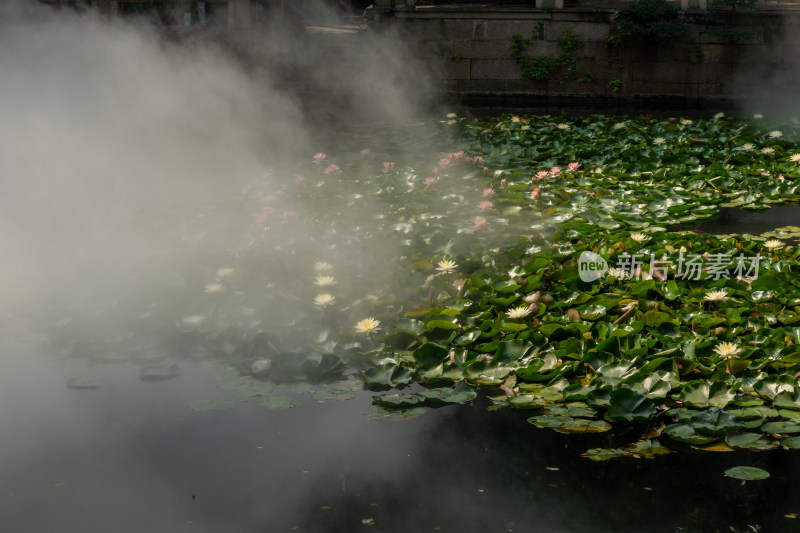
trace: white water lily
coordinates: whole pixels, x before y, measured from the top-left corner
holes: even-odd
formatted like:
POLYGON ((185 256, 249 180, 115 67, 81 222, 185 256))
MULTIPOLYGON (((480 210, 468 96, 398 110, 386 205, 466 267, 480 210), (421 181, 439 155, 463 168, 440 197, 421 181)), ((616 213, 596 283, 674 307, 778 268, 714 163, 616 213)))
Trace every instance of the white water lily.
POLYGON ((335 300, 334 296, 328 293, 323 293, 318 295, 314 299, 314 304, 323 308, 327 306, 332 304, 335 300))
POLYGON ((222 292, 224 288, 222 284, 218 282, 214 282, 216 283, 210 283, 205 285, 204 290, 204 292, 212 294, 214 293, 218 293, 222 292))
POLYGON ((772 138, 776 139, 782 137, 783 133, 781 131, 777 130, 774 130, 769 132, 769 137, 772 138))
POLYGON ((328 286, 336 284, 335 278, 333 276, 323 275, 316 276, 315 285, 322 287, 324 286, 328 286))
POLYGON ((724 358, 729 358, 734 357, 740 353, 741 351, 740 347, 737 344, 728 342, 722 342, 714 348, 714 352, 724 358))
POLYGON ((316 271, 321 272, 325 271, 329 271, 333 269, 333 266, 329 263, 323 261, 319 261, 319 262, 314 263, 313 268, 316 271))
POLYGON ((623 122, 618 122, 620 123, 615 123, 613 127, 615 129, 621 129, 626 127, 626 124, 623 122))
POLYGON ((765 242, 764 245, 768 250, 773 250, 782 247, 784 243, 781 241, 776 239, 772 239, 765 242))
POLYGON ((687 126, 692 124, 693 122, 692 120, 688 119, 681 119, 680 122, 683 125, 687 126))
POLYGON ((761 149, 761 153, 765 155, 769 155, 773 153, 774 153, 774 149, 770 147, 765 147, 761 149))
POLYGON ((762 119, 763 119, 763 114, 757 113, 755 114, 753 114, 753 118, 757 120, 762 119))
POLYGON ((742 149, 749 151, 754 149, 754 145, 751 143, 745 143, 742 145, 742 149))
POLYGON ((724 113, 722 112, 718 112, 720 113, 715 114, 713 118, 717 120, 722 119, 720 118, 724 117, 724 113))
POLYGON ((705 301, 715 302, 724 301, 728 299, 727 292, 724 288, 720 290, 716 290, 707 292, 704 296, 705 301))
POLYGON ((659 145, 663 145, 665 142, 665 138, 661 137, 656 137, 653 141, 654 144, 659 145))
POLYGON ((355 329, 357 333, 370 333, 379 330, 380 321, 375 319, 374 317, 369 317, 360 321, 356 324, 355 329))
POLYGON ((617 279, 627 279, 627 274, 625 270, 615 267, 610 267, 606 272, 607 275, 613 277, 617 279))
POLYGON ((223 268, 219 268, 216 272, 217 277, 226 277, 231 275, 234 273, 234 269, 231 267, 221 267, 223 268))
POLYGON ((638 243, 642 243, 649 239, 649 238, 646 234, 638 232, 635 232, 630 234, 630 238, 633 240, 638 243))
POLYGON ((513 308, 509 309, 505 314, 510 318, 522 318, 530 314, 531 310, 529 306, 522 305, 524 306, 520 306, 513 308))
POLYGON ((568 124, 564 123, 558 123, 556 127, 561 130, 569 130, 570 128, 570 126, 568 124))
POLYGON ((794 153, 796 154, 792 154, 789 158, 790 161, 795 162, 800 162, 800 153, 794 153))
POLYGON ((441 262, 440 260, 436 269, 442 274, 451 272, 456 269, 458 265, 452 260, 443 259, 441 262))

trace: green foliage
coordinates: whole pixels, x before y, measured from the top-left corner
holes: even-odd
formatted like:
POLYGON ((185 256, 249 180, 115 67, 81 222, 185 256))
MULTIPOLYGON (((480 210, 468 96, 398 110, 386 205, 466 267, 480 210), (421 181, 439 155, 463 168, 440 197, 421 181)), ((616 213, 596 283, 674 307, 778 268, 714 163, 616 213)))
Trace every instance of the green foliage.
POLYGON ((621 79, 615 79, 609 82, 610 87, 611 85, 612 91, 613 93, 617 93, 621 92, 622 87, 623 83, 621 79))
POLYGON ((533 43, 534 39, 526 39, 517 33, 512 36, 512 53, 519 67, 525 75, 536 80, 545 80, 549 78, 551 63, 550 58, 543 56, 539 56, 532 59, 525 57, 524 53, 527 48, 533 43))
POLYGON ((764 32, 764 27, 758 26, 740 25, 737 16, 738 9, 753 9, 759 0, 711 0, 709 7, 709 13, 706 18, 708 25, 708 33, 711 37, 732 43, 756 39, 760 38, 764 32))
POLYGON ((666 0, 636 0, 622 6, 615 11, 612 21, 617 32, 624 37, 639 37, 651 41, 663 44, 673 41, 684 33, 688 26, 679 18, 679 10, 676 5, 666 0))
MULTIPOLYGON (((527 39, 518 34, 512 35, 512 54, 523 73, 530 78, 541 81, 549 79, 552 69, 556 67, 566 67, 565 74, 562 78, 562 82, 567 79, 577 79, 577 60, 573 54, 576 49, 582 46, 586 42, 571 28, 566 28, 560 34, 557 41, 561 51, 557 57, 538 56, 531 58, 526 57, 524 53, 530 45, 534 43, 534 38, 527 39)), ((593 81, 588 78, 582 81, 593 81)), ((536 28, 541 31, 541 25, 536 28)))

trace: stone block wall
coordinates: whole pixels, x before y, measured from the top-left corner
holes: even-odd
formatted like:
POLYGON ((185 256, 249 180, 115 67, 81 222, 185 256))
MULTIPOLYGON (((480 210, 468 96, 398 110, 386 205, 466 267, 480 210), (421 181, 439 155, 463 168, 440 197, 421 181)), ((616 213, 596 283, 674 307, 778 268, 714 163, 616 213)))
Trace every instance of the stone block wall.
POLYGON ((468 6, 458 8, 422 7, 397 9, 379 19, 381 24, 391 24, 408 43, 414 43, 412 61, 419 61, 448 94, 470 98, 511 96, 519 98, 598 98, 618 100, 670 98, 690 106, 746 98, 754 88, 768 86, 783 94, 800 94, 800 71, 797 67, 800 48, 800 11, 756 11, 742 15, 744 24, 764 28, 761 37, 734 44, 712 36, 703 12, 681 12, 689 30, 672 43, 658 44, 627 39, 615 47, 608 41, 613 32, 610 9, 583 10, 576 8, 557 10, 526 8, 496 8, 468 6), (534 80, 525 74, 513 56, 512 37, 517 34, 532 41, 523 54, 530 59, 539 56, 558 57, 564 47, 558 41, 565 35, 573 34, 583 42, 572 53, 568 66, 553 67, 545 80, 534 80))

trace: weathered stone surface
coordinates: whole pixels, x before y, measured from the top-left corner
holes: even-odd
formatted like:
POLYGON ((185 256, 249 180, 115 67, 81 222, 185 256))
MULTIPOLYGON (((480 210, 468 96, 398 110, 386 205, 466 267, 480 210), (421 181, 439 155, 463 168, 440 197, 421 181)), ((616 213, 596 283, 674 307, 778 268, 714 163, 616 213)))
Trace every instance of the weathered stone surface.
POLYGON ((515 80, 523 78, 523 75, 516 61, 512 59, 477 59, 472 62, 471 79, 515 80))
POLYGON ((800 45, 800 30, 785 32, 797 42, 786 44, 779 28, 800 28, 800 12, 769 13, 760 11, 741 19, 743 25, 763 25, 766 37, 733 44, 710 34, 704 14, 688 13, 689 30, 671 43, 657 45, 643 40, 626 39, 620 48, 608 48, 606 39, 610 31, 609 11, 582 11, 577 8, 549 11, 521 8, 492 9, 469 7, 407 10, 396 14, 395 23, 412 29, 404 33, 404 41, 416 43, 412 55, 426 58, 425 67, 437 71, 436 79, 445 81, 446 90, 481 93, 487 96, 494 91, 521 96, 528 92, 561 97, 600 98, 618 102, 639 95, 639 101, 657 101, 662 98, 672 103, 706 98, 721 102, 728 98, 742 98, 750 91, 759 91, 765 95, 800 91, 800 54, 795 53, 800 45), (534 40, 524 53, 528 59, 541 56, 556 59, 564 49, 556 42, 565 31, 573 31, 584 43, 572 51, 570 63, 552 66, 547 81, 528 80, 513 58, 512 36, 518 34, 534 40), (621 91, 613 92, 617 80, 621 80, 621 91), (426 11, 424 18, 417 12, 426 11))
POLYGON ((540 22, 533 20, 491 20, 487 22, 485 40, 505 40, 510 41, 514 34, 519 34, 526 38, 539 35, 539 26, 540 22))
POLYGON ((578 37, 587 42, 604 42, 610 31, 610 27, 608 23, 596 22, 574 22, 569 24, 554 22, 546 25, 546 40, 555 41, 559 39, 564 31, 574 31, 578 37))
POLYGON ((468 57, 476 59, 508 59, 512 57, 512 46, 510 41, 459 41, 451 43, 454 56, 459 56, 468 57))
POLYGON ((460 79, 469 79, 470 75, 470 59, 457 60, 445 59, 427 59, 425 60, 417 60, 410 65, 416 72, 429 72, 432 78, 437 80, 460 79))

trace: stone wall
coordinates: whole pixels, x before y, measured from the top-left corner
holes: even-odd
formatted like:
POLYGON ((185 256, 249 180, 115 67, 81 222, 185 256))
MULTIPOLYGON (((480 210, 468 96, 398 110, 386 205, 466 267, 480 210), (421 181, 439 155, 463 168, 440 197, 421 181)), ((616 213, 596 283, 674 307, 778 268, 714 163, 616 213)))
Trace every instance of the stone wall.
POLYGON ((492 103, 515 100, 530 103, 543 99, 586 100, 622 103, 647 100, 684 106, 731 103, 750 97, 754 91, 761 93, 772 91, 787 98, 800 93, 799 60, 800 12, 783 9, 760 9, 738 15, 737 23, 762 29, 759 36, 735 44, 711 35, 706 11, 682 11, 681 16, 688 25, 688 32, 673 42, 662 44, 626 39, 614 46, 611 9, 570 8, 561 10, 546 9, 489 7, 473 5, 438 7, 396 5, 378 14, 373 24, 391 24, 410 46, 408 61, 429 72, 443 90, 464 100, 492 103), (554 67, 543 81, 525 75, 512 54, 512 37, 516 34, 533 40, 523 54, 530 59, 538 56, 557 57, 563 49, 558 39, 571 34, 584 43, 575 48, 567 65, 554 67))

